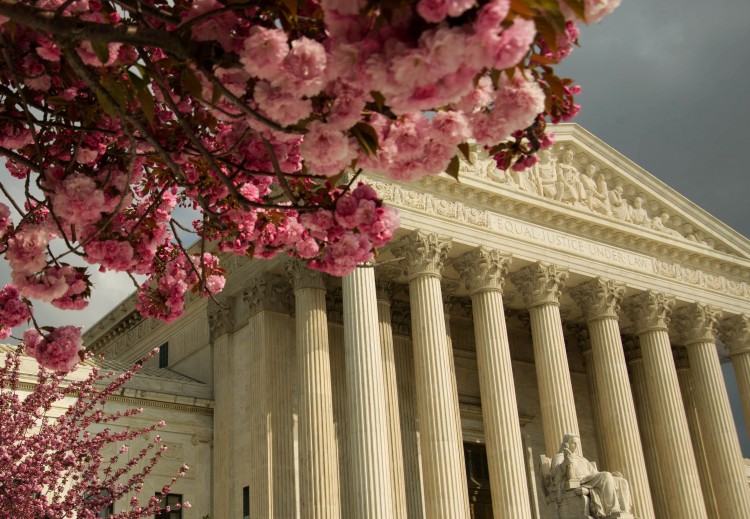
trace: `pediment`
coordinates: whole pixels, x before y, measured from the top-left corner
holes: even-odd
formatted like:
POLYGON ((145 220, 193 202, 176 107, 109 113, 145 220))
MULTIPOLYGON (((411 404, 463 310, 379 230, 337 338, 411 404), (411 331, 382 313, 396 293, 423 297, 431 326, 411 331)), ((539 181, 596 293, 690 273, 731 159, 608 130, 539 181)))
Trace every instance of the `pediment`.
POLYGON ((594 216, 604 225, 610 224, 619 228, 631 228, 637 234, 645 232, 651 239, 679 246, 680 242, 692 248, 706 249, 750 260, 750 240, 734 230, 696 205, 618 152, 576 124, 563 124, 555 127, 556 142, 551 149, 541 151, 539 163, 527 170, 518 172, 498 170, 493 159, 480 149, 472 149, 470 160, 461 160, 459 175, 477 176, 489 180, 502 190, 512 191, 533 204, 535 198, 545 205, 552 204, 581 214, 583 218, 594 216))

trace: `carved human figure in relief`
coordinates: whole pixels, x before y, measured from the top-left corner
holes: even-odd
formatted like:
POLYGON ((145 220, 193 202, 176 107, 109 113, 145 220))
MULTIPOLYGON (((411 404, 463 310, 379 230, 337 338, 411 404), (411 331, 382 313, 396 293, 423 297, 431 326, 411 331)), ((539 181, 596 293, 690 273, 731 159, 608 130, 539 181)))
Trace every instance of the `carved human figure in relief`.
POLYGON ((586 193, 580 179, 580 174, 573 162, 573 153, 571 149, 566 149, 563 153, 562 160, 557 166, 556 200, 574 205, 578 205, 582 204, 586 197, 586 193))
POLYGON ((592 163, 586 169, 585 174, 581 175, 580 179, 586 193, 588 209, 611 217, 612 214, 609 197, 609 192, 605 177, 602 173, 597 173, 597 165, 592 163))
POLYGON ((520 190, 538 195, 543 195, 541 184, 541 180, 539 176, 538 163, 531 168, 521 171, 511 171, 511 175, 514 182, 520 190))
POLYGON ((643 197, 636 197, 633 201, 633 205, 630 209, 630 219, 634 224, 650 227, 651 223, 646 209, 643 206, 643 197))
POLYGON ((666 213, 662 213, 658 216, 653 218, 651 223, 654 230, 668 234, 674 236, 682 236, 680 232, 667 226, 670 219, 670 215, 666 213))
POLYGON ((557 166, 557 160, 548 149, 544 149, 539 152, 540 161, 531 168, 536 172, 536 176, 538 180, 537 192, 543 196, 552 199, 556 198, 557 166))
POLYGON ((609 193, 609 198, 612 215, 617 219, 628 222, 630 221, 630 207, 627 201, 624 199, 623 194, 624 188, 620 185, 616 185, 609 193))
POLYGON ((589 506, 590 513, 596 518, 604 518, 615 513, 630 513, 632 504, 629 484, 619 473, 599 472, 581 453, 580 437, 574 434, 565 434, 559 452, 553 458, 551 464, 551 473, 553 488, 558 489, 558 497, 565 491, 564 485, 571 481, 580 482, 581 487, 574 490, 581 494, 588 493, 590 501, 589 506))

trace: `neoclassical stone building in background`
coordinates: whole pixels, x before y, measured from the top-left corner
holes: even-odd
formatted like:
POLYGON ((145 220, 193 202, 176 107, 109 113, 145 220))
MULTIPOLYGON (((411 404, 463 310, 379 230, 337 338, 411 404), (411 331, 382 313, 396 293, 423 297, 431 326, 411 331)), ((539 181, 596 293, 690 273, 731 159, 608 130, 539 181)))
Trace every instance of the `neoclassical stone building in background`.
POLYGON ((461 164, 460 182, 445 175, 406 185, 367 178, 401 214, 402 229, 376 262, 341 280, 320 275, 285 259, 253 261, 228 257, 228 283, 218 302, 194 299, 181 319, 170 325, 145 320, 136 314, 131 297, 86 333, 87 345, 116 361, 133 362, 149 349, 163 344, 160 366, 171 384, 150 387, 147 397, 183 407, 161 406, 160 413, 183 433, 182 451, 197 461, 193 481, 182 493, 193 505, 183 518, 294 518, 555 519, 562 489, 550 488, 539 457, 555 458, 564 434, 579 435, 583 456, 603 471, 618 472, 630 483, 633 516, 643 519, 750 518, 749 482, 720 369, 720 358, 732 358, 746 417, 750 419, 750 242, 576 125, 557 127, 557 143, 530 172, 504 173, 478 151, 461 164), (191 399, 210 394, 213 413, 209 430, 190 416, 208 409, 191 399), (176 372, 190 392, 179 395, 176 372))

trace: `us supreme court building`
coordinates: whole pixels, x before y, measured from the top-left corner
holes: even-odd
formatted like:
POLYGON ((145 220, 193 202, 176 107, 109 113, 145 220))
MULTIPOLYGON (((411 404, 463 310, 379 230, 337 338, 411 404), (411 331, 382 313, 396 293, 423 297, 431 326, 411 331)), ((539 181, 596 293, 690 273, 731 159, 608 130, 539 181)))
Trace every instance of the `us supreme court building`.
POLYGON ((184 316, 170 325, 140 318, 131 296, 87 332, 85 342, 113 362, 133 362, 154 347, 163 346, 147 377, 137 376, 125 396, 169 423, 164 436, 191 466, 190 475, 172 489, 194 506, 181 512, 183 518, 322 519, 543 519, 600 517, 587 508, 585 477, 579 486, 555 473, 564 434, 580 437, 580 456, 627 482, 632 503, 605 516, 647 519, 750 519, 749 462, 742 457, 720 364, 733 363, 746 420, 750 420, 750 242, 577 125, 557 126, 555 143, 528 172, 503 172, 479 149, 461 162, 459 182, 445 174, 406 184, 364 176, 400 214, 402 228, 374 262, 342 280, 315 273, 286 257, 266 260, 226 257, 227 284, 217 301, 191 299, 184 316), (583 509, 571 512, 564 503, 578 499, 583 509))

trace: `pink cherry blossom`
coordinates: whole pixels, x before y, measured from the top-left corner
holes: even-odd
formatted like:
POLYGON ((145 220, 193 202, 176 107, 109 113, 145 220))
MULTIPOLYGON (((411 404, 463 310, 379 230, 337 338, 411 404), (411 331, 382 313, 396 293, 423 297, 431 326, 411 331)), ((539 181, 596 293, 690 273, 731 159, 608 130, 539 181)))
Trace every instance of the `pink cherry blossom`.
POLYGON ((35 358, 40 365, 53 371, 62 372, 69 372, 81 359, 79 353, 83 351, 83 346, 80 332, 82 328, 74 326, 60 326, 47 335, 43 335, 34 329, 29 329, 24 332, 23 343, 26 353, 35 358))
POLYGON ((262 79, 271 80, 278 78, 281 72, 280 66, 289 51, 286 34, 278 29, 272 29, 256 26, 250 30, 249 38, 245 39, 240 60, 249 74, 262 79))
MULTIPOLYGON (((287 255, 305 260, 311 267, 335 275, 345 275, 388 243, 399 219, 370 186, 346 186, 345 171, 374 173, 395 181, 410 181, 443 172, 473 139, 504 167, 525 168, 534 163, 534 153, 552 142, 544 123, 570 120, 578 111, 578 86, 557 76, 556 68, 578 41, 577 21, 566 2, 539 2, 500 0, 465 0, 270 2, 240 6, 216 0, 159 3, 146 10, 124 4, 114 11, 98 0, 15 2, 14 24, 0 23, 0 36, 14 44, 3 49, 0 72, 12 100, 0 106, 0 153, 10 174, 3 184, 4 192, 21 196, 0 208, 0 248, 9 264, 18 297, 43 300, 63 309, 85 308, 92 289, 88 269, 63 263, 73 257, 83 258, 93 269, 123 271, 148 278, 138 290, 137 309, 145 316, 171 321, 183 314, 188 294, 207 296, 222 290, 226 279, 215 251, 260 259, 287 255), (39 25, 27 21, 52 13, 56 23, 39 25), (192 251, 182 245, 194 239, 202 240, 192 251), (541 19, 567 22, 540 27, 541 19), (78 36, 71 48, 70 29, 74 25, 78 36)), ((620 2, 585 0, 587 21, 596 21, 620 2)), ((11 320, 0 323, 0 335, 9 333, 11 320)), ((29 341, 39 347, 41 339, 30 334, 29 341)))

